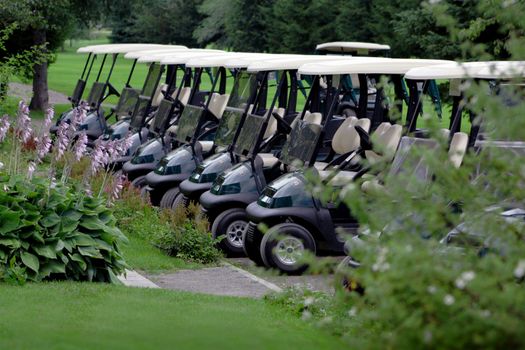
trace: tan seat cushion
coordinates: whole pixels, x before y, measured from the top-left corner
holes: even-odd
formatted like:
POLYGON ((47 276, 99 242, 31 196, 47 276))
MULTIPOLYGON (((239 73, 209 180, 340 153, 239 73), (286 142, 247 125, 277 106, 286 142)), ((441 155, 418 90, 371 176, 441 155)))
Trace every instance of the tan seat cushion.
MULTIPOLYGON (((329 183, 334 186, 344 186, 350 184, 353 180, 354 178, 357 174, 357 172, 349 171, 339 171, 330 181, 329 183)), ((326 179, 330 176, 332 175, 333 171, 327 170, 323 170, 318 172, 320 176, 322 180, 326 179)))
POLYGON ((272 167, 277 164, 278 161, 280 160, 271 153, 259 153, 258 155, 262 158, 264 167, 272 167))

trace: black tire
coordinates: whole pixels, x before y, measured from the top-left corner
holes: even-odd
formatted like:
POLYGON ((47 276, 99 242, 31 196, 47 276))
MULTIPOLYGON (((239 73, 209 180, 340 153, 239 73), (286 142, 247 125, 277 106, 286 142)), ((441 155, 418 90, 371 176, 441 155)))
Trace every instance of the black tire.
POLYGON ((145 189, 148 187, 144 186, 140 189, 140 194, 141 198, 145 201, 150 202, 150 192, 145 189))
POLYGON ((258 266, 265 266, 260 254, 260 246, 262 239, 263 235, 256 227, 250 228, 250 226, 243 236, 243 245, 244 253, 258 266))
POLYGON ((160 201, 159 206, 159 207, 163 209, 167 209, 172 208, 173 202, 176 196, 180 194, 180 191, 178 187, 177 187, 169 189, 167 192, 165 192, 160 201))
POLYGON ((140 189, 146 185, 146 176, 144 175, 145 176, 140 176, 134 179, 130 184, 136 188, 140 189))
POLYGON ((176 210, 177 210, 178 207, 186 208, 188 203, 185 202, 185 198, 183 194, 181 193, 180 193, 174 198, 171 209, 176 210))
POLYGON ((228 257, 233 257, 244 256, 243 239, 244 234, 248 225, 248 221, 246 215, 245 210, 240 208, 233 208, 225 211, 218 215, 213 222, 211 229, 213 238, 216 238, 222 235, 225 236, 219 244, 220 248, 226 253, 228 257))
POLYGON ((260 247, 260 252, 262 260, 267 267, 274 267, 287 274, 301 274, 308 268, 308 264, 301 261, 302 256, 301 252, 308 251, 314 254, 316 253, 316 246, 314 238, 306 228, 294 223, 283 223, 270 228, 267 233, 263 236, 260 247), (287 249, 294 249, 294 245, 297 250, 295 257, 292 251, 285 255, 287 249))

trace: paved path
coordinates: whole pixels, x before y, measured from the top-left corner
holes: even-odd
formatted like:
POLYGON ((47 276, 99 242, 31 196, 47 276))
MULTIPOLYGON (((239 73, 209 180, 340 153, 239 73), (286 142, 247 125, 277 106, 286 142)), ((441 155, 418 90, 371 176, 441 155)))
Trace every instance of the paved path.
POLYGON ((321 275, 288 276, 279 274, 260 268, 254 267, 252 262, 248 258, 229 259, 220 266, 191 270, 179 270, 171 273, 149 274, 144 275, 160 288, 218 295, 258 298, 273 292, 279 292, 288 287, 297 287, 329 293, 333 293, 333 277, 321 275))
POLYGON ((148 275, 147 277, 157 284, 161 288, 219 295, 243 297, 260 298, 269 293, 282 290, 280 288, 245 271, 241 272, 237 268, 226 265, 217 267, 205 268, 193 270, 180 270, 173 273, 164 274, 148 275))
POLYGON ((126 286, 134 287, 151 288, 160 288, 159 286, 154 283, 137 272, 132 270, 126 270, 126 275, 124 276, 125 275, 118 276, 119 280, 126 286))
MULTIPOLYGON (((9 88, 8 95, 17 98, 24 99, 28 104, 32 96, 32 86, 28 84, 24 84, 12 82, 9 84, 9 88)), ((70 103, 66 95, 49 89, 49 103, 53 105, 56 104, 68 104, 70 103)))

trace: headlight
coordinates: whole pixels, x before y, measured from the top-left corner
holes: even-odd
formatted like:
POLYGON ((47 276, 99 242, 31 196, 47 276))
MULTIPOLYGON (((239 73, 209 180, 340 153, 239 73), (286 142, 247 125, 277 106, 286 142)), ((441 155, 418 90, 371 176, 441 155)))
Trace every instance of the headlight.
POLYGON ((240 193, 241 189, 241 187, 240 183, 234 183, 232 184, 223 185, 219 184, 215 184, 212 188, 211 191, 213 194, 220 195, 235 194, 240 193))
POLYGON ((150 163, 154 162, 154 155, 152 154, 148 155, 138 156, 132 158, 131 163, 134 164, 143 164, 150 163))
POLYGON ((190 182, 197 183, 207 183, 215 181, 217 177, 218 173, 214 172, 215 173, 206 173, 204 174, 202 173, 204 169, 200 166, 192 173, 192 174, 189 179, 190 182))

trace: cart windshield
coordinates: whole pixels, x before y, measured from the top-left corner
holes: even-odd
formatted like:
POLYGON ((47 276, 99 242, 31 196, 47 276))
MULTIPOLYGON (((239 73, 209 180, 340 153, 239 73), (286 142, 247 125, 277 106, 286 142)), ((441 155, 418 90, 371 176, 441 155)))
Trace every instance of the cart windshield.
POLYGON ((162 66, 155 63, 152 63, 149 68, 148 74, 142 90, 142 95, 147 96, 153 96, 157 87, 159 81, 162 74, 162 66))
POLYGON ((254 153, 257 140, 262 130, 266 117, 252 114, 248 114, 241 130, 237 142, 236 141, 234 152, 239 155, 243 156, 247 156, 254 153))
POLYGON ((117 116, 127 116, 131 115, 136 104, 139 96, 140 90, 131 88, 124 88, 120 97, 118 103, 116 107, 115 112, 117 116))
POLYGON ((228 103, 227 107, 237 108, 243 110, 245 109, 250 98, 255 92, 257 88, 257 78, 256 74, 252 74, 245 71, 241 71, 236 75, 233 88, 228 103))
POLYGON ((214 143, 218 146, 225 147, 231 145, 236 132, 239 126, 244 110, 236 108, 228 108, 223 114, 221 119, 215 136, 214 143))
POLYGON ((101 102, 106 86, 107 85, 103 82, 94 82, 90 91, 90 93, 87 101, 90 107, 97 107, 100 102, 101 102))
POLYGON ((299 160, 302 163, 309 162, 314 156, 321 133, 322 129, 320 125, 300 120, 296 120, 293 128, 285 143, 281 152, 280 159, 283 163, 289 165, 299 160))
POLYGON ((71 97, 71 102, 75 104, 79 102, 80 101, 85 88, 86 82, 85 80, 79 79, 76 84, 75 88, 71 97))
POLYGON ((390 170, 389 172, 389 176, 395 176, 406 181, 406 186, 407 190, 414 186, 417 187, 417 183, 421 184, 430 182, 432 178, 432 174, 425 160, 427 152, 438 148, 439 144, 437 140, 409 137, 403 137, 401 140, 390 170))
POLYGON ((150 99, 149 97, 139 96, 138 101, 134 109, 130 124, 132 128, 141 128, 144 121, 147 110, 150 103, 150 99))
POLYGON ((204 109, 201 107, 190 105, 186 105, 178 121, 178 127, 176 137, 177 141, 185 143, 190 142, 194 135, 197 129, 199 122, 201 116, 204 109))
POLYGON ((173 102, 163 99, 160 104, 154 120, 153 129, 154 133, 160 134, 164 133, 166 126, 169 121, 173 104, 173 102))

